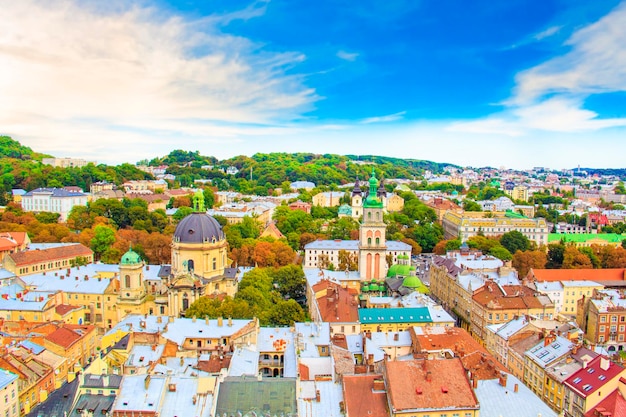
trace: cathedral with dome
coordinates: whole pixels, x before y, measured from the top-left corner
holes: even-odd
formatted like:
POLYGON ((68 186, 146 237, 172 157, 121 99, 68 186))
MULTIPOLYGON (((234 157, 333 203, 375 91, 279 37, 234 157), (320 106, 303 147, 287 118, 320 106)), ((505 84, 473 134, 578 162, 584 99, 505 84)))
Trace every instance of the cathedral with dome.
POLYGON ((202 296, 214 294, 234 296, 237 289, 237 268, 229 268, 228 243, 221 226, 214 218, 206 214, 203 192, 199 191, 193 197, 193 212, 179 222, 172 237, 171 265, 153 266, 159 269, 157 282, 149 286, 148 277, 144 276, 146 266, 140 256, 131 249, 122 256, 119 267, 120 286, 118 301, 118 310, 120 315, 133 314, 164 314, 172 316, 180 316, 194 302, 202 296))

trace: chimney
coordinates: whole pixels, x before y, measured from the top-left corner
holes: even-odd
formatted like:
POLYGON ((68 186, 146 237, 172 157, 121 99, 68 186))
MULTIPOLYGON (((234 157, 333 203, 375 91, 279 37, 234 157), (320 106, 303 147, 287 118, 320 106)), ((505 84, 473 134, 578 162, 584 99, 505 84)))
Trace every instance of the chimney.
POLYGON ((103 388, 105 388, 109 386, 109 375, 105 374, 102 375, 102 380, 103 388))
POLYGON ((384 380, 382 379, 374 379, 373 384, 373 390, 376 391, 384 391, 385 389, 384 380))
POLYGON ((508 375, 506 373, 502 372, 501 371, 499 378, 499 384, 504 387, 506 387, 507 383, 507 379, 508 375))
POLYGON ((196 318, 195 314, 192 318, 192 322, 195 323, 196 322, 196 318))
POLYGON ((399 341, 399 333, 395 333, 394 336, 393 340, 395 341, 399 341))
POLYGON ((144 382, 146 391, 147 390, 148 390, 150 384, 150 380, 151 378, 149 374, 145 377, 144 382))
POLYGON ((196 405, 197 401, 197 396, 194 394, 192 397, 192 401, 193 405, 196 405))
POLYGON ((320 390, 316 390, 316 402, 318 402, 319 404, 320 400, 320 390))
POLYGON ((205 324, 208 325, 210 324, 210 321, 208 316, 206 317, 205 318, 205 324))
POLYGON ((519 387, 517 383, 514 385, 514 393, 518 393, 519 389, 519 387))
POLYGON ((162 324, 162 318, 161 316, 157 316, 156 321, 156 322, 160 324, 161 322, 162 324))
POLYGON ((477 389, 478 383, 478 378, 474 377, 473 378, 471 381, 473 390, 474 389, 477 389))
POLYGON ((217 322, 218 327, 222 327, 223 325, 223 319, 222 317, 218 317, 217 322))
POLYGON ((233 323, 232 321, 232 317, 229 317, 228 320, 228 326, 231 327, 232 327, 233 323))
POLYGON ((169 383, 168 386, 168 391, 171 392, 176 392, 176 384, 174 383, 169 383))
POLYGON ((173 323, 174 321, 174 317, 172 316, 168 316, 168 321, 169 323, 173 323))
POLYGON ((603 356, 601 356, 600 361, 600 368, 605 371, 607 371, 608 370, 610 366, 610 362, 609 359, 603 356))

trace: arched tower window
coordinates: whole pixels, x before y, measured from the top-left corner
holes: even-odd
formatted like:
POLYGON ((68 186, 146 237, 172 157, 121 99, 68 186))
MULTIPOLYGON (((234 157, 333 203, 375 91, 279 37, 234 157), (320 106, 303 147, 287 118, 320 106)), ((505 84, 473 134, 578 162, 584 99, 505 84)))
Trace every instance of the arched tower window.
POLYGON ((194 269, 194 262, 191 258, 189 261, 188 259, 188 271, 193 271, 194 269))
POLYGON ((126 288, 130 288, 131 286, 131 279, 130 275, 125 275, 125 286, 126 288))

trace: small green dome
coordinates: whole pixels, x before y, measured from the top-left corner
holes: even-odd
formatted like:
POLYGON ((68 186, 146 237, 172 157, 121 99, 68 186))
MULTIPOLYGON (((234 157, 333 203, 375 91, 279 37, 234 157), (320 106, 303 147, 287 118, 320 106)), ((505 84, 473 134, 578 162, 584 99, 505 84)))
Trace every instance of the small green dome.
POLYGON ((411 266, 407 265, 397 264, 393 264, 389 269, 387 275, 387 277, 391 277, 402 276, 404 277, 409 275, 411 270, 411 266))
POLYGON ((364 285, 361 289, 362 292, 368 292, 370 291, 370 287, 366 284, 367 285, 364 285))
POLYGON ((370 291, 379 291, 380 289, 379 285, 378 285, 374 283, 370 285, 370 291))
POLYGON ((122 265, 131 265, 140 264, 142 261, 140 255, 135 252, 131 249, 128 250, 122 257, 120 263, 122 265))
POLYGON ((409 276, 405 278, 403 282, 403 286, 410 288, 414 288, 412 289, 418 288, 422 285, 420 279, 415 276, 409 276))
POLYGON ((459 194, 457 190, 453 190, 451 193, 451 195, 454 195, 455 196, 459 194))

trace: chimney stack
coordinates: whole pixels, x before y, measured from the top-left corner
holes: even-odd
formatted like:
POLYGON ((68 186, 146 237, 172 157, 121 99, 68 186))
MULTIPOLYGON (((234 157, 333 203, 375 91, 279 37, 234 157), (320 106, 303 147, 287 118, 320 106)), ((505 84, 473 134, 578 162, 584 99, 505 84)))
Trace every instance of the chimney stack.
POLYGON ((517 393, 518 393, 519 389, 519 387, 517 383, 514 385, 514 392, 517 393))
POLYGON ((218 327, 222 327, 223 325, 223 319, 222 317, 218 317, 217 322, 218 327))
POLYGON ((316 390, 316 402, 318 402, 319 404, 320 400, 320 390, 316 390))

